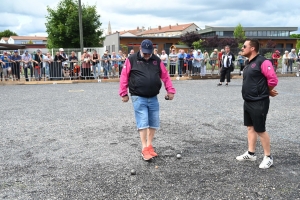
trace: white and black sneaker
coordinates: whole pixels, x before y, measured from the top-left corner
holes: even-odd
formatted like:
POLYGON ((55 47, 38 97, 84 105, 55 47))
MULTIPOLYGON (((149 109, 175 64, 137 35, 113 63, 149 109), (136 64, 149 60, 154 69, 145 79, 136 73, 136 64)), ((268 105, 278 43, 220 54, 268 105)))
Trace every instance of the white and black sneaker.
POLYGON ((273 157, 264 156, 263 160, 259 166, 259 168, 263 169, 267 169, 271 167, 273 164, 273 157))
POLYGON ((247 152, 249 151, 246 152, 242 155, 236 157, 237 160, 240 161, 246 161, 244 160, 255 161, 256 160, 256 156, 255 155, 251 155, 247 152))

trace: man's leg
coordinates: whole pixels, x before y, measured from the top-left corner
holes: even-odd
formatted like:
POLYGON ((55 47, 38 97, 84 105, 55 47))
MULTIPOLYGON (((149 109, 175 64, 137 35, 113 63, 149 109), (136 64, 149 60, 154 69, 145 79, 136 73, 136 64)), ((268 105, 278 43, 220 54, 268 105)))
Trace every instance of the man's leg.
POLYGON ((155 133, 156 129, 149 128, 148 130, 147 128, 147 147, 151 145, 152 145, 152 143, 155 133))
POLYGON ((148 135, 148 129, 142 129, 140 130, 139 130, 141 142, 142 142, 142 149, 143 149, 148 146, 147 143, 148 145, 147 140, 147 135, 148 137, 147 133, 148 135))
POLYGON ((248 151, 254 153, 256 148, 257 136, 258 135, 256 131, 255 131, 253 126, 249 126, 247 127, 248 133, 248 151))
POLYGON ((264 152, 265 157, 266 156, 270 156, 270 138, 268 133, 266 132, 261 132, 263 133, 258 133, 264 152))

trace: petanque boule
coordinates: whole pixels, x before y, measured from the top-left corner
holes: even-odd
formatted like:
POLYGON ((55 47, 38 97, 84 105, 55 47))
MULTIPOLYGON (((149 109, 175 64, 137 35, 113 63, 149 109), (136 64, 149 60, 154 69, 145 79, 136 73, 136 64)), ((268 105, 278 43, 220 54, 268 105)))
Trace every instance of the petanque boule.
POLYGON ((131 171, 131 175, 136 175, 136 172, 133 168, 131 171))
POLYGON ((181 159, 181 157, 182 159, 181 154, 177 153, 179 154, 176 155, 177 159, 181 159))

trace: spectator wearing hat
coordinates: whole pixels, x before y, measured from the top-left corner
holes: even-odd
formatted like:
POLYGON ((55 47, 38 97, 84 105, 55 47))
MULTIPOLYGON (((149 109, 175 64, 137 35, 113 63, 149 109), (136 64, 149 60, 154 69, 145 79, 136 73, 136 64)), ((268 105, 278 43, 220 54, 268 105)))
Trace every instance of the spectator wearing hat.
POLYGON ((12 67, 12 71, 13 81, 14 79, 16 80, 20 80, 20 63, 22 60, 21 56, 19 54, 18 50, 14 50, 14 55, 11 56, 12 67))
POLYGON ((193 64, 194 68, 193 72, 195 75, 199 75, 200 74, 201 66, 203 62, 203 53, 202 55, 201 50, 197 50, 196 52, 197 52, 194 56, 194 62, 193 64))
POLYGON ((127 88, 129 88, 129 93, 130 93, 135 115, 137 129, 139 133, 142 145, 142 158, 147 161, 157 156, 152 143, 156 130, 160 127, 159 110, 159 102, 157 96, 159 93, 163 81, 167 94, 166 99, 171 100, 174 98, 175 91, 166 68, 160 58, 153 54, 153 43, 147 39, 142 41, 140 47, 140 51, 132 55, 125 61, 120 80, 119 94, 121 97, 123 102, 128 102, 129 98, 127 88))
POLYGON ((277 50, 272 54, 273 66, 276 74, 278 67, 278 60, 281 58, 279 50, 277 50))
POLYGON ((59 52, 61 56, 62 60, 62 71, 63 69, 62 73, 64 77, 65 75, 68 70, 68 61, 67 63, 68 59, 68 55, 65 53, 63 48, 59 48, 59 52))
POLYGON ((81 57, 82 65, 82 74, 81 72, 82 77, 86 78, 84 79, 89 79, 91 76, 91 65, 90 63, 91 59, 90 55, 87 50, 86 47, 83 51, 83 53, 81 57))
MULTIPOLYGON (((0 58, 0 62, 2 66, 3 70, 2 68, 2 73, 4 77, 4 80, 6 81, 8 80, 9 70, 10 72, 9 68, 11 68, 10 65, 11 60, 11 56, 9 55, 8 55, 7 51, 4 51, 2 56, 0 58)), ((1 81, 2 79, 2 74, 1 76, 1 81)))
POLYGON ((105 51, 103 56, 101 58, 102 63, 101 64, 103 68, 104 72, 104 79, 107 79, 108 77, 108 75, 110 71, 109 67, 111 66, 109 66, 110 60, 110 56, 109 58, 108 52, 105 51))
POLYGON ((286 50, 282 58, 282 67, 281 74, 286 74, 287 73, 287 69, 289 58, 289 52, 286 50))
POLYGON ((30 71, 31 79, 33 76, 33 71, 32 62, 32 58, 31 53, 30 55, 26 49, 24 53, 22 56, 23 67, 24 71, 25 79, 27 81, 29 81, 28 74, 28 68, 30 71))
POLYGON ((289 54, 289 60, 287 70, 287 74, 290 68, 290 72, 291 74, 293 70, 292 69, 293 64, 297 59, 298 55, 297 57, 296 50, 294 49, 293 48, 289 54))

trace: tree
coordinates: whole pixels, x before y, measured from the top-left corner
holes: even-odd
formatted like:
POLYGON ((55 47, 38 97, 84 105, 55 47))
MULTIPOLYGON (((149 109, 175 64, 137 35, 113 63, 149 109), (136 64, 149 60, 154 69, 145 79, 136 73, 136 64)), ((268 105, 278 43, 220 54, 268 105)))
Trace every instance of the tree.
POLYGON ((1 32, 0 33, 0 39, 3 37, 18 36, 15 32, 13 32, 8 29, 6 30, 5 30, 1 32))
POLYGON ((293 38, 298 38, 299 39, 300 38, 300 34, 291 34, 290 37, 293 38))
POLYGON ((245 31, 243 29, 242 25, 239 23, 236 27, 233 34, 235 39, 236 39, 237 43, 238 43, 238 47, 240 48, 242 47, 244 42, 245 42, 246 37, 245 36, 245 31))
POLYGON ((272 40, 268 40, 265 46, 265 48, 275 48, 276 46, 276 42, 272 40))
MULTIPOLYGON (((53 9, 47 6, 48 15, 46 17, 47 21, 46 26, 46 32, 48 33, 47 46, 49 48, 57 48, 61 47, 68 48, 80 48, 79 26, 78 5, 78 0, 61 0, 58 4, 57 8, 53 9)), ((84 5, 83 3, 82 8, 83 39, 85 47, 94 47, 101 46, 104 39, 103 35, 102 37, 103 32, 100 28, 102 23, 99 21, 100 17, 97 13, 95 4, 94 6, 84 5)))
POLYGON ((182 35, 180 39, 181 39, 182 42, 190 47, 192 46, 193 42, 198 41, 202 38, 201 37, 199 33, 195 32, 187 32, 186 34, 182 35))
POLYGON ((296 47, 297 51, 299 51, 300 49, 300 40, 297 40, 296 47))
POLYGON ((192 45, 194 48, 195 49, 202 49, 202 46, 203 40, 200 39, 200 40, 193 42, 192 45))

